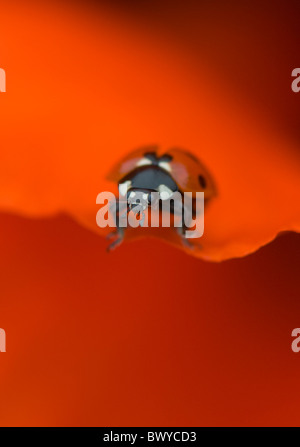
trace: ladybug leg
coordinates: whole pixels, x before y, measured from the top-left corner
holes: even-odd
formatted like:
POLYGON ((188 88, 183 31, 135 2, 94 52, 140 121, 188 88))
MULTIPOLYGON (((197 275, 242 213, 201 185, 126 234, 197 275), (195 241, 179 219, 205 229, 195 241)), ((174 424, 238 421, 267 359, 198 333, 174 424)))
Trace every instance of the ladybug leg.
MULTIPOLYGON (((125 228, 118 226, 118 224, 120 220, 120 212, 119 201, 117 201, 114 208, 110 211, 114 211, 116 216, 117 228, 106 236, 106 239, 109 240, 114 239, 107 248, 108 253, 116 248, 123 242, 124 238, 125 228)), ((127 210, 125 206, 125 211, 123 210, 122 214, 129 211, 128 207, 127 205, 127 210)))
POLYGON ((190 240, 185 237, 185 232, 187 228, 184 226, 177 228, 177 233, 179 234, 181 241, 182 245, 186 248, 190 250, 192 250, 195 248, 193 244, 190 241, 190 240))
POLYGON ((181 237, 181 241, 184 247, 190 249, 190 250, 194 250, 195 246, 191 241, 190 239, 186 238, 185 234, 187 230, 189 230, 188 224, 191 223, 192 220, 194 216, 194 205, 192 210, 188 207, 184 205, 182 207, 182 226, 178 228, 178 233, 181 237))
POLYGON ((120 245, 123 242, 124 238, 124 230, 126 229, 118 227, 116 231, 114 231, 107 235, 106 239, 109 240, 114 239, 107 248, 107 251, 110 252, 120 245))
POLYGON ((188 229, 184 222, 185 217, 188 221, 190 221, 191 215, 190 211, 181 203, 183 202, 177 202, 173 203, 172 201, 170 210, 176 219, 179 215, 181 218, 181 226, 177 227, 176 228, 178 235, 180 236, 181 242, 185 248, 187 248, 190 250, 194 249, 194 245, 190 242, 190 240, 185 237, 185 231, 188 229))

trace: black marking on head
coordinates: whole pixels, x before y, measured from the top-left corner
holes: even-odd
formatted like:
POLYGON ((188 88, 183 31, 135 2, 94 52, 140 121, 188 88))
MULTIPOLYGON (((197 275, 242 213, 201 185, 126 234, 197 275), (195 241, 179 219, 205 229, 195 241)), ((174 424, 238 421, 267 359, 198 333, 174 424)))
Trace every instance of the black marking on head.
POLYGON ((172 156, 168 154, 165 154, 163 155, 159 158, 160 163, 161 162, 171 162, 173 160, 173 156, 172 156))
POLYGON ((137 189, 140 190, 147 190, 158 191, 159 185, 166 185, 170 190, 174 192, 178 190, 178 186, 168 172, 158 166, 154 165, 149 165, 145 166, 142 166, 129 173, 119 181, 123 183, 130 179, 131 185, 130 189, 133 190, 137 189))
POLYGON ((144 155, 144 157, 151 161, 153 165, 157 165, 156 166, 160 163, 158 162, 170 162, 174 159, 173 158, 171 155, 167 154, 165 154, 160 157, 159 158, 155 152, 146 152, 144 155))
POLYGON ((144 157, 151 161, 153 165, 158 165, 158 158, 155 152, 148 152, 144 154, 144 157))
POLYGON ((207 183, 205 177, 203 175, 199 175, 198 178, 200 186, 204 189, 207 187, 207 183))

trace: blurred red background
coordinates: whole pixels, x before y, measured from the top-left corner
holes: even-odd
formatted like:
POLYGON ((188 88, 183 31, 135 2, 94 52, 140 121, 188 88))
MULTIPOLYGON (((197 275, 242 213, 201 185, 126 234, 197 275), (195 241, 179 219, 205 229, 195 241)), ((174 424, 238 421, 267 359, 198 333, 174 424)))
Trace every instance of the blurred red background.
POLYGON ((300 299, 299 261, 300 237, 295 235, 286 235, 246 258, 215 264, 195 259, 159 241, 137 241, 121 247, 104 260, 105 241, 63 217, 40 222, 2 215, 1 220, 1 248, 0 269, 1 291, 1 324, 7 332, 7 353, 1 355, 1 425, 99 425, 110 426, 286 425, 299 425, 298 407, 299 395, 298 383, 300 354, 291 351, 291 329, 299 327, 300 299))
MULTIPOLYGON (((104 175, 118 154, 109 152, 100 155, 105 163, 96 166, 99 133, 98 98, 90 85, 83 89, 68 76, 70 66, 82 73, 86 70, 74 51, 68 53, 70 42, 83 54, 84 40, 93 41, 95 28, 90 29, 84 3, 64 4, 76 14, 82 10, 82 26, 74 38, 65 22, 65 14, 54 11, 58 32, 49 33, 47 9, 32 2, 24 3, 13 2, 8 6, 1 4, 2 17, 0 66, 7 68, 8 81, 13 88, 0 98, 2 131, 0 199, 3 212, 0 218, 0 326, 7 332, 7 353, 0 356, 1 403, 0 425, 149 425, 183 426, 220 425, 298 425, 297 407, 299 396, 297 388, 300 355, 291 351, 291 331, 300 325, 299 235, 286 233, 252 255, 217 264, 201 261, 159 241, 140 240, 120 247, 115 253, 108 256, 104 239, 75 223, 67 213, 88 226, 96 217, 95 197, 104 182, 104 175), (17 213, 45 217, 35 220, 23 217, 17 213), (86 161, 79 149, 89 152, 92 161, 86 161), (34 80, 27 91, 26 84, 32 75, 34 80), (11 68, 22 67, 22 73, 11 68), (58 66, 66 58, 66 65, 58 66)), ((139 2, 89 2, 96 16, 103 8, 134 25, 185 55, 195 69, 203 64, 227 86, 226 95, 234 92, 245 112, 257 115, 258 125, 276 131, 287 145, 282 148, 285 157, 299 147, 299 97, 290 90, 291 70, 299 65, 298 2, 193 2, 137 3, 139 2)), ((194 141, 174 113, 171 122, 162 112, 176 109, 176 100, 161 110, 158 121, 152 120, 156 101, 151 102, 151 91, 141 93, 152 103, 147 122, 131 122, 131 115, 119 118, 122 107, 109 88, 104 102, 108 109, 100 110, 105 144, 130 146, 134 127, 139 139, 155 130, 167 143, 171 133, 194 141)), ((299 211, 299 202, 287 202, 296 191, 284 191, 284 180, 281 194, 295 214, 299 211)), ((139 117, 139 95, 132 97, 130 89, 124 96, 139 117)), ((220 137, 219 157, 214 164, 221 167, 226 158, 220 137)), ((271 177, 267 155, 263 154, 260 169, 271 177)), ((96 60, 87 69, 94 82, 100 62, 96 60)), ((106 82, 113 86, 121 74, 108 72, 106 82)), ((108 53, 101 56, 103 68, 114 57, 108 53)), ((287 170, 274 184, 293 175, 287 170)), ((155 58, 157 54, 147 47, 147 57, 155 58)), ((232 177, 233 190, 239 191, 239 185, 232 177)), ((258 187, 257 200, 266 192, 258 187)), ((160 91, 163 98, 166 81, 165 77, 160 91)), ((238 133, 238 129, 228 129, 228 135, 238 133)), ((164 60, 160 54, 158 67, 163 66, 164 60)), ((95 54, 91 46, 87 59, 95 54)), ((230 110, 222 109, 225 119, 230 110)), ((178 79, 188 82, 179 72, 178 79)), ((281 204, 274 201, 274 209, 281 204)), ((241 163, 244 155, 241 145, 241 163)))

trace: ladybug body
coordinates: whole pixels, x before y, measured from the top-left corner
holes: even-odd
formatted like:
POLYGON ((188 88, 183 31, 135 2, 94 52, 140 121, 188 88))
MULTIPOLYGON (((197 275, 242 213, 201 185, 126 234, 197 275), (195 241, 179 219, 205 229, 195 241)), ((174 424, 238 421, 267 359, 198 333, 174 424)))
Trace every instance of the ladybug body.
MULTIPOLYGON (((168 200, 170 203, 170 211, 173 216, 180 213, 180 217, 186 211, 182 205, 178 210, 171 199, 176 192, 182 193, 187 192, 194 193, 204 191, 205 202, 215 195, 215 189, 214 184, 210 175, 206 169, 195 156, 181 149, 171 149, 159 156, 158 147, 148 147, 132 152, 115 167, 107 178, 118 184, 121 196, 126 196, 127 204, 127 213, 138 208, 139 213, 147 208, 157 208, 161 210, 163 202, 168 200), (153 197, 159 197, 159 203, 154 203, 153 197)), ((108 248, 109 251, 121 243, 124 237, 125 228, 119 228, 117 219, 117 231, 109 235, 109 238, 114 237, 115 239, 108 248)), ((185 226, 176 229, 183 244, 192 248, 190 243, 185 238, 185 226)), ((195 202, 193 198, 193 207, 190 218, 193 218, 195 202)), ((119 208, 117 204, 116 214, 118 218, 119 208)), ((143 222, 141 218, 141 227, 143 222)))

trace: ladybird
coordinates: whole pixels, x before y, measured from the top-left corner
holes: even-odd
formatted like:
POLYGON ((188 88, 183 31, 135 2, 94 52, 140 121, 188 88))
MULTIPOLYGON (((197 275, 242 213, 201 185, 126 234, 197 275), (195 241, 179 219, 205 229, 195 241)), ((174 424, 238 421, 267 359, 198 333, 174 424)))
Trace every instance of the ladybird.
MULTIPOLYGON (((158 146, 150 146, 134 151, 129 154, 114 167, 108 176, 108 180, 117 184, 120 192, 123 196, 122 188, 125 188, 127 203, 126 208, 127 214, 137 208, 140 215, 145 207, 151 208, 158 203, 153 204, 153 196, 158 197, 160 202, 171 199, 173 194, 177 192, 182 193, 187 192, 195 193, 198 192, 204 192, 204 200, 205 204, 213 198, 216 194, 215 184, 209 172, 196 156, 185 150, 178 148, 173 148, 163 153, 160 152, 158 146), (140 199, 143 199, 143 208, 140 199), (152 193, 157 193, 156 196, 152 193)), ((117 203, 116 213, 117 219, 117 229, 108 235, 108 239, 114 239, 108 247, 109 252, 123 241, 126 229, 118 225, 119 212, 118 201, 117 203)), ((192 248, 192 244, 185 238, 185 232, 186 228, 184 225, 176 229, 182 243, 189 248, 192 248)), ((176 214, 176 210, 171 205, 170 212, 174 215, 176 214)), ((181 208, 178 213, 182 214, 183 210, 181 208)), ((143 223, 142 217, 140 223, 141 227, 143 223)), ((194 214, 194 210, 192 210, 192 218, 194 214)))

